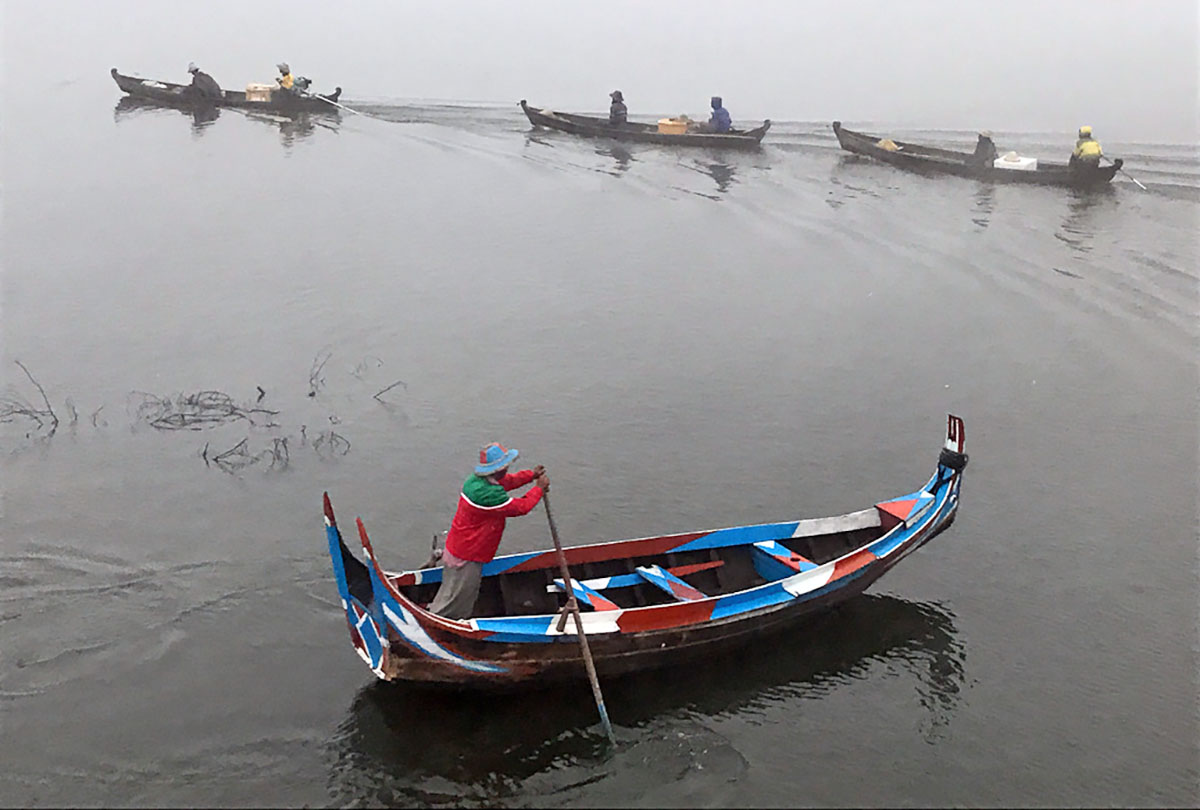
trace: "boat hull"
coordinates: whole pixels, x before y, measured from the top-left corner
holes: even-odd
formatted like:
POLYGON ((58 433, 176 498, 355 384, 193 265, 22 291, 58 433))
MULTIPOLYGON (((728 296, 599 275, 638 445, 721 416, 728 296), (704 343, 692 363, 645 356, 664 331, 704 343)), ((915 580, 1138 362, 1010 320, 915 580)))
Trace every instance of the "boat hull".
POLYGON ((1087 189, 1107 186, 1124 162, 1118 158, 1110 165, 1090 170, 1074 170, 1066 164, 1042 163, 1034 171, 1021 171, 974 165, 970 163, 971 154, 897 141, 893 141, 899 148, 894 151, 878 146, 879 136, 848 130, 835 120, 832 126, 841 148, 849 152, 870 157, 897 167, 918 173, 960 176, 993 183, 1044 185, 1087 189))
POLYGON ((338 108, 329 102, 337 102, 341 92, 340 86, 332 94, 303 96, 280 92, 272 92, 270 101, 252 101, 247 99, 245 91, 223 90, 221 98, 202 98, 189 93, 189 86, 157 81, 152 81, 121 74, 113 67, 110 72, 115 82, 122 91, 133 97, 169 106, 185 108, 214 107, 225 107, 262 110, 285 113, 310 112, 336 112, 338 108))
MULTIPOLYGON (((707 623, 694 626, 606 638, 589 635, 589 647, 598 676, 606 678, 620 677, 655 669, 685 666, 702 659, 724 655, 763 639, 784 634, 804 625, 805 620, 864 592, 891 567, 886 566, 811 601, 788 605, 778 610, 722 623, 707 623)), ((390 680, 499 690, 584 680, 584 664, 576 637, 570 634, 546 649, 539 649, 531 656, 527 644, 466 644, 450 636, 440 637, 445 644, 456 644, 461 652, 505 664, 508 669, 505 677, 465 670, 455 664, 434 662, 414 655, 404 645, 392 645, 384 680, 390 680)))
MULTIPOLYGON (((950 526, 956 516, 966 460, 962 419, 949 417, 947 439, 934 474, 919 491, 847 515, 571 547, 563 550, 577 585, 590 582, 596 602, 580 615, 598 674, 607 678, 689 663, 719 655, 793 628, 807 617, 859 595, 903 559, 950 526), (754 560, 755 583, 710 596, 677 579, 691 595, 657 604, 620 606, 600 596, 639 578, 635 574, 588 579, 590 564, 662 559, 683 577, 724 568, 732 579, 742 554, 754 560), (807 550, 820 564, 797 553, 795 547, 807 550)), ((327 540, 354 648, 380 679, 476 689, 504 689, 583 679, 585 670, 574 628, 560 612, 486 616, 460 622, 426 612, 420 601, 429 599, 441 577, 440 567, 390 574, 381 569, 361 520, 357 526, 366 562, 360 561, 344 544, 326 494, 325 511, 327 540)), ((554 582, 555 557, 550 551, 499 557, 484 566, 484 579, 514 577, 545 584, 554 582)), ((517 578, 507 584, 517 604, 517 578)))
POLYGON ((618 126, 609 125, 606 120, 590 116, 562 113, 530 106, 523 99, 518 103, 533 126, 552 129, 586 137, 608 138, 622 141, 683 146, 698 146, 714 148, 758 148, 771 125, 769 119, 753 130, 725 133, 691 133, 675 134, 659 133, 656 126, 632 122, 618 126))

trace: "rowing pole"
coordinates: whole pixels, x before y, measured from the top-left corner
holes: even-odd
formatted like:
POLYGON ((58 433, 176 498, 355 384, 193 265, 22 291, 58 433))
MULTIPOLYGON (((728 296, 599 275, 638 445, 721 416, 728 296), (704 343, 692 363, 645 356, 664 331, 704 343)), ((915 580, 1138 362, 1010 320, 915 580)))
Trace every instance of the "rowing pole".
MULTIPOLYGON (((1144 185, 1131 175, 1124 171, 1123 166, 1117 169, 1120 172, 1133 182, 1144 191, 1148 191, 1147 187, 1144 185)), ((1110 162, 1114 162, 1105 155, 1104 158, 1110 162)))
POLYGON ((557 628, 560 633, 564 629, 567 613, 572 614, 587 673, 603 727, 611 744, 615 749, 616 741, 607 712, 587 640, 582 625, 578 603, 574 593, 564 551, 559 539, 549 500, 548 491, 542 497, 560 569, 568 599, 559 618, 557 628))
POLYGON ((333 106, 355 114, 377 119, 375 120, 388 121, 387 119, 353 109, 319 94, 308 93, 307 91, 302 91, 303 96, 320 100, 333 106))

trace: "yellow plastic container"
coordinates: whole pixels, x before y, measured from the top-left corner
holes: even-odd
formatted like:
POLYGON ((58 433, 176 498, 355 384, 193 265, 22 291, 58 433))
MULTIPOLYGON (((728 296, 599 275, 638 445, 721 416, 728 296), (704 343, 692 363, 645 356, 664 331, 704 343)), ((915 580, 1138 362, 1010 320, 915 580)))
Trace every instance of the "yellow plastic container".
POLYGON ((249 83, 246 87, 246 100, 253 102, 269 102, 274 89, 273 85, 261 83, 249 83))
POLYGON ((687 133, 687 122, 682 120, 665 118, 658 121, 658 133, 665 134, 680 135, 687 133))

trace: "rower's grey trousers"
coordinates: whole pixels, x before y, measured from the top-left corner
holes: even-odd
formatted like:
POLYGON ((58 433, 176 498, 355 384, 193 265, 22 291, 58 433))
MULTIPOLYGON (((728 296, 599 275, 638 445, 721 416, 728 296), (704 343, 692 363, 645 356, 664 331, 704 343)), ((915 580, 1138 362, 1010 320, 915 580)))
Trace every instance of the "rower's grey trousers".
POLYGON ((482 567, 483 563, 467 561, 460 567, 444 566, 442 583, 435 597, 428 607, 428 611, 452 619, 465 619, 471 617, 480 588, 482 567))

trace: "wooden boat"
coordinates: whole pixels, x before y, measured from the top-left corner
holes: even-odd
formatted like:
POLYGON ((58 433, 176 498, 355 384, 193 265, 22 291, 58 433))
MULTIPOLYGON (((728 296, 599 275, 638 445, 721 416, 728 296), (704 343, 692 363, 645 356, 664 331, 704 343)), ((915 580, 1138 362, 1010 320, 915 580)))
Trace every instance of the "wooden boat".
MULTIPOLYGON (((861 593, 889 569, 950 525, 957 511, 966 456, 964 421, 950 414, 947 435, 934 475, 917 491, 841 516, 779 522, 569 547, 565 552, 596 670, 604 678, 715 655, 785 628, 803 617, 861 593)), ((441 567, 388 573, 379 565, 361 518, 356 525, 367 562, 362 562, 344 545, 327 492, 324 509, 328 547, 353 646, 379 679, 487 688, 522 686, 583 678, 585 671, 572 624, 562 621, 566 597, 554 551, 503 555, 486 564, 473 619, 451 620, 426 611, 441 581, 441 567)))
POLYGON ((190 86, 139 78, 120 74, 115 67, 109 72, 120 89, 131 96, 171 106, 188 107, 213 106, 265 110, 285 113, 311 111, 329 112, 338 109, 328 102, 337 102, 342 89, 338 86, 333 93, 325 95, 298 95, 282 92, 272 92, 269 101, 250 100, 244 91, 223 89, 221 98, 211 99, 198 97, 188 92, 190 86))
POLYGON ((610 125, 607 118, 559 112, 530 106, 523 99, 518 103, 533 126, 553 129, 587 137, 600 137, 626 141, 662 144, 717 147, 752 148, 758 147, 771 125, 770 119, 765 120, 761 126, 751 130, 731 130, 726 133, 713 133, 693 132, 678 134, 660 133, 656 125, 632 122, 617 126, 610 125))
POLYGON ((832 127, 842 148, 850 152, 868 156, 899 167, 922 173, 958 175, 996 183, 1019 183, 1089 188, 1107 185, 1124 163, 1119 157, 1112 164, 1092 170, 1074 170, 1065 163, 1050 163, 1039 160, 1035 170, 998 169, 991 165, 979 166, 971 162, 972 153, 948 150, 893 140, 896 150, 887 149, 880 145, 881 137, 845 129, 839 121, 834 121, 832 127))

